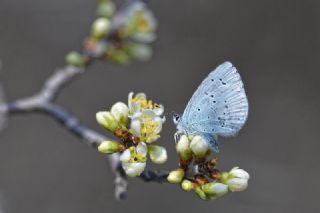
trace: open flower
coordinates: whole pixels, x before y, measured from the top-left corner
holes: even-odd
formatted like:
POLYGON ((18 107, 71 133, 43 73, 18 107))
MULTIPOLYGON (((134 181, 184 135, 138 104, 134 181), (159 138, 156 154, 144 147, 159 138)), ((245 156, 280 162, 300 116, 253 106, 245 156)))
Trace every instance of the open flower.
POLYGON ((126 18, 127 22, 125 23, 121 32, 124 36, 127 36, 132 38, 133 40, 145 43, 153 42, 154 41, 156 37, 155 32, 157 26, 157 22, 151 10, 148 9, 144 3, 140 2, 133 2, 128 8, 126 12, 126 18))
POLYGON ((132 92, 130 92, 128 97, 129 115, 133 118, 141 116, 143 112, 147 111, 146 113, 148 114, 148 112, 153 111, 156 116, 160 116, 163 114, 164 110, 163 105, 160 105, 156 103, 153 103, 152 100, 147 100, 146 94, 144 93, 137 93, 134 97, 134 93, 132 92))
POLYGON ((144 170, 146 166, 147 147, 145 143, 141 142, 135 147, 133 146, 123 152, 120 157, 120 161, 122 162, 122 166, 127 176, 131 177, 135 177, 140 175, 144 170))
POLYGON ((143 141, 147 143, 151 143, 155 141, 160 137, 159 133, 161 132, 163 123, 165 122, 165 117, 160 117, 163 113, 164 110, 162 105, 154 104, 151 100, 147 100, 145 93, 137 93, 134 98, 131 92, 128 99, 129 112, 129 116, 132 120, 131 119, 130 129, 133 134, 138 137, 143 141))
POLYGON ((114 133, 114 135, 120 139, 119 143, 112 141, 105 141, 97 148, 101 153, 110 154, 117 152, 121 153, 120 160, 122 164, 122 167, 127 176, 133 177, 138 176, 143 172, 146 166, 147 154, 148 154, 152 162, 158 164, 164 163, 167 159, 167 152, 165 148, 161 146, 152 145, 150 144, 160 137, 159 133, 161 132, 163 123, 165 122, 165 117, 161 117, 164 110, 163 106, 152 102, 151 100, 147 100, 145 93, 139 93, 134 96, 134 94, 130 92, 127 105, 121 102, 117 102, 112 106, 110 111, 102 111, 97 113, 96 116, 98 123, 110 131, 114 133))

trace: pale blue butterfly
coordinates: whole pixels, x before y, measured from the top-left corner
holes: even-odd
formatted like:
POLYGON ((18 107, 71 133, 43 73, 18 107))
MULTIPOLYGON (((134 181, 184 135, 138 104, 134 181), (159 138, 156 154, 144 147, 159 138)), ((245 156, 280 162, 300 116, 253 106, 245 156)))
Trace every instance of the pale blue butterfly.
POLYGON ((201 135, 215 152, 219 152, 217 137, 222 136, 227 137, 236 135, 246 122, 248 115, 248 101, 245 92, 242 80, 236 68, 229 62, 225 62, 220 65, 205 78, 191 98, 186 107, 182 116, 174 113, 173 118, 178 130, 175 135, 176 140, 181 134, 192 135, 201 135))

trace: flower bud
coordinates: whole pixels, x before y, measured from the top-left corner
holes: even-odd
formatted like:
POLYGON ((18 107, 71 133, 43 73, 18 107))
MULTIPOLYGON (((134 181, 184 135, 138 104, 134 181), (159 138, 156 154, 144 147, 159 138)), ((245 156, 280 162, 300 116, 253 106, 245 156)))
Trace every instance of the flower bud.
POLYGON ((233 167, 229 173, 229 175, 233 175, 231 176, 244 179, 249 179, 250 177, 250 175, 244 170, 237 167, 234 167, 234 169, 233 167))
POLYGON ((112 115, 114 116, 117 121, 123 125, 126 125, 128 117, 129 111, 129 109, 127 105, 121 102, 117 102, 112 106, 111 111, 112 115))
POLYGON ((228 186, 231 191, 235 192, 242 191, 246 189, 248 185, 248 181, 250 177, 248 173, 242 169, 239 169, 238 167, 234 167, 229 173, 225 174, 222 175, 223 180, 228 186))
POLYGON ((185 179, 185 181, 184 179, 181 183, 181 188, 185 191, 191 191, 193 188, 193 183, 190 181, 185 179))
POLYGON ((167 179, 169 183, 180 183, 182 180, 184 176, 184 170, 182 169, 176 169, 178 170, 171 171, 168 176, 167 179))
POLYGON ((194 190, 198 197, 203 200, 209 200, 210 198, 210 196, 209 196, 202 190, 200 186, 199 186, 194 189, 194 190))
POLYGON ((208 144, 205 139, 204 139, 200 136, 194 136, 190 144, 190 148, 194 154, 197 158, 202 158, 206 156, 208 152, 209 148, 208 144))
POLYGON ((149 145, 148 148, 149 153, 151 161, 157 164, 161 164, 167 161, 167 152, 165 148, 160 146, 153 145, 149 145))
POLYGON ((77 67, 83 67, 85 64, 84 60, 81 54, 77 52, 71 52, 67 54, 66 59, 67 63, 70 65, 77 67))
POLYGON ((243 191, 247 188, 248 184, 248 180, 244 179, 237 178, 234 178, 230 179, 226 182, 229 188, 232 192, 236 192, 243 191))
POLYGON ((103 2, 99 4, 98 3, 97 13, 96 11, 97 16, 102 17, 108 18, 112 16, 114 13, 116 9, 115 4, 111 1, 107 1, 109 2, 103 2))
POLYGON ((182 135, 179 140, 177 144, 176 145, 176 150, 180 158, 180 159, 184 160, 188 160, 192 157, 192 153, 190 147, 189 149, 189 144, 190 144, 187 136, 186 135, 182 135))
POLYGON ((119 124, 112 114, 113 113, 111 113, 107 111, 103 111, 96 113, 96 118, 97 122, 105 128, 112 132, 114 132, 118 127, 119 129, 119 124))
POLYGON ((131 120, 130 129, 133 135, 140 137, 141 131, 141 121, 138 119, 136 118, 131 120))
POLYGON ((130 59, 130 58, 127 52, 122 49, 115 49, 111 50, 107 50, 108 60, 116 64, 123 65, 129 63, 130 59))
POLYGON ((112 141, 103 141, 98 147, 98 151, 102 153, 109 154, 116 153, 114 152, 119 152, 121 148, 120 144, 116 142, 112 141))
POLYGON ((92 26, 92 30, 91 32, 92 36, 98 39, 101 39, 106 36, 109 32, 111 28, 111 26, 110 21, 106 18, 99 18, 95 20, 92 26))
POLYGON ((202 186, 202 190, 206 193, 210 195, 217 196, 215 197, 220 197, 227 193, 228 191, 228 186, 222 183, 216 183, 213 182, 205 184, 202 186))

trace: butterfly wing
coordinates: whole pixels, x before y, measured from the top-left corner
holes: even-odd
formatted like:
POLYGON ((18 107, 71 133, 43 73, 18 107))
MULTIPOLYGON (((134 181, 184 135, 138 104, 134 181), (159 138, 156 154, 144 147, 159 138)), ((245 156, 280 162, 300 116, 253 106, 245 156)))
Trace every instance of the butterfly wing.
POLYGON ((217 152, 217 153, 219 152, 219 148, 218 143, 216 138, 210 134, 206 133, 202 134, 200 136, 205 139, 213 151, 217 152))
POLYGON ((208 75, 208 76, 200 85, 190 100, 182 116, 181 120, 182 126, 186 131, 194 133, 200 133, 213 135, 215 134, 223 136, 235 136, 245 123, 248 115, 248 103, 247 99, 241 78, 236 68, 229 62, 224 62, 208 75))

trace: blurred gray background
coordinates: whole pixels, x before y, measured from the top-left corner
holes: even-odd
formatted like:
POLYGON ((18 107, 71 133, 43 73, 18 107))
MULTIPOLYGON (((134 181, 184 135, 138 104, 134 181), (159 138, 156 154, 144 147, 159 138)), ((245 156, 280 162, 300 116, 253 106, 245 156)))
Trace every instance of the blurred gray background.
MULTIPOLYGON (((192 193, 182 192, 177 185, 145 183, 138 179, 130 179, 128 200, 121 202, 114 201, 113 181, 106 158, 85 145, 50 118, 39 114, 12 117, 6 129, 0 136, 0 203, 4 212, 14 213, 25 212, 79 213, 120 212, 244 212, 248 213, 265 212, 319 212, 320 175, 319 164, 320 70, 318 70, 320 53, 320 2, 316 0, 263 0, 183 0, 153 0, 148 2, 159 20, 158 39, 154 45, 155 53, 153 59, 145 63, 134 63, 123 67, 100 63, 96 64, 63 91, 57 101, 75 114, 91 128, 104 132, 95 122, 95 112, 108 108, 116 101, 126 101, 129 91, 144 91, 153 99, 164 104, 167 110, 182 111, 193 92, 205 76, 216 66, 226 60, 232 61, 239 69, 245 84, 250 104, 250 112, 247 124, 236 138, 222 139, 219 169, 226 170, 238 165, 251 173, 248 190, 241 193, 230 193, 222 199, 210 202, 201 201, 192 193)), ((3 66, 0 76, 9 100, 31 95, 40 89, 44 80, 57 68, 64 65, 64 56, 71 50, 80 50, 83 39, 87 34, 95 13, 95 0, 28 0, 22 1, 0 0, 0 56, 3 66)), ((159 143, 169 148, 169 162, 157 169, 173 169, 178 165, 173 142, 174 126, 169 117, 159 143)))

